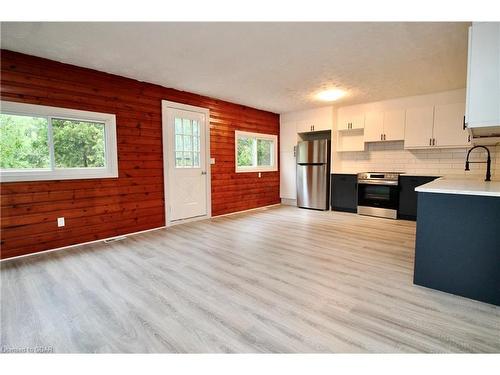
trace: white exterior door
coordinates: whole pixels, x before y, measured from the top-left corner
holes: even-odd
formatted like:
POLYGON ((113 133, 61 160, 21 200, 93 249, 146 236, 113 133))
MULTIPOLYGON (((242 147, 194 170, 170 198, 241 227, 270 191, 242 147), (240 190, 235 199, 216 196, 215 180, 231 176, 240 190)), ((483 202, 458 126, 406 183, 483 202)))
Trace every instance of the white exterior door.
POLYGON ((163 127, 165 178, 166 198, 165 196, 167 221, 171 223, 176 221, 200 217, 209 216, 208 205, 209 190, 210 190, 207 160, 207 135, 208 117, 206 113, 168 107, 164 103, 163 127))

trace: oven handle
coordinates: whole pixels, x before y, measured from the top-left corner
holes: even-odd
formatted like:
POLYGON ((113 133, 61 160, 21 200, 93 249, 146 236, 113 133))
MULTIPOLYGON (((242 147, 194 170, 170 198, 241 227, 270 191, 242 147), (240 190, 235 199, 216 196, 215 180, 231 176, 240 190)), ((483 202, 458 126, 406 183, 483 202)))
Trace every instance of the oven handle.
POLYGON ((381 185, 396 186, 398 185, 398 181, 382 181, 364 180, 358 180, 358 185, 362 184, 371 185, 381 185))

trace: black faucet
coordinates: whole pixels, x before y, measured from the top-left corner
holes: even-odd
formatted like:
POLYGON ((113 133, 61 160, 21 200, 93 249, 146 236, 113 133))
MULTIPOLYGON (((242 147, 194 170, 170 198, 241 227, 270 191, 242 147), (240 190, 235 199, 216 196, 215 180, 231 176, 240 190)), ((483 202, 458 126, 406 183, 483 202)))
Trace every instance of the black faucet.
POLYGON ((485 181, 491 181, 491 161, 490 152, 488 148, 484 146, 479 145, 473 147, 468 151, 465 164, 465 171, 469 171, 469 163, 486 163, 487 165, 486 173, 486 177, 485 181), (487 152, 487 161, 485 162, 473 161, 469 162, 469 156, 472 150, 476 149, 477 148, 484 148, 487 152))

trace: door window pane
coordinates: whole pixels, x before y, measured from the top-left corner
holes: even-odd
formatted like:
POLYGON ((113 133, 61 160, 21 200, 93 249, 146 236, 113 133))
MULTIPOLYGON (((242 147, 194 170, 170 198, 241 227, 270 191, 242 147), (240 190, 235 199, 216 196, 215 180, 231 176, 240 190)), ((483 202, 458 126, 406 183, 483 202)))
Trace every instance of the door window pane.
POLYGON ((50 168, 50 154, 48 140, 48 122, 47 118, 41 117, 35 117, 19 115, 1 114, 0 117, 0 169, 46 169, 50 168))
POLYGON ((184 152, 184 166, 191 167, 193 166, 192 158, 193 160, 192 154, 194 153, 190 152, 184 152))
POLYGON ((184 165, 183 153, 181 152, 176 152, 175 155, 175 166, 178 167, 183 167, 184 165))
POLYGON ((183 133, 182 126, 182 119, 176 117, 174 120, 175 126, 175 134, 181 134, 183 133))
POLYGON ((176 141, 175 146, 175 151, 182 151, 183 149, 183 137, 180 135, 176 135, 175 137, 176 141))
POLYGON ((183 119, 183 133, 186 135, 190 135, 192 134, 191 125, 191 120, 187 119, 183 119))
POLYGON ((192 125, 193 127, 193 135, 195 136, 199 136, 199 123, 197 121, 193 121, 192 125))
POLYGON ((200 167, 200 153, 198 152, 194 152, 193 155, 193 167, 200 167))
POLYGON ((194 151, 198 151, 199 152, 200 150, 199 137, 193 137, 193 149, 194 151))
POLYGON ((184 151, 192 151, 192 137, 190 136, 184 136, 184 151))
POLYGON ((54 118, 52 121, 52 126, 54 147, 55 168, 93 168, 105 166, 105 125, 100 123, 54 118))
POLYGON ((175 160, 176 158, 175 166, 182 168, 200 168, 200 125, 198 121, 182 118, 174 118, 175 126, 175 160))

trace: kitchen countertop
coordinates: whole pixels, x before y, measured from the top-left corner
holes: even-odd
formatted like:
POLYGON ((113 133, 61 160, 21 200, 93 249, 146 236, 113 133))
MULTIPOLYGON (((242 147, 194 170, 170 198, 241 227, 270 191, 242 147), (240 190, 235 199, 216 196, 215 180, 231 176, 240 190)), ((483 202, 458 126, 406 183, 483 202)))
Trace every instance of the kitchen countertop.
POLYGON ((455 194, 470 195, 487 196, 500 197, 500 181, 493 181, 487 182, 481 179, 470 179, 448 178, 441 178, 417 187, 414 191, 421 192, 432 193, 455 194))

